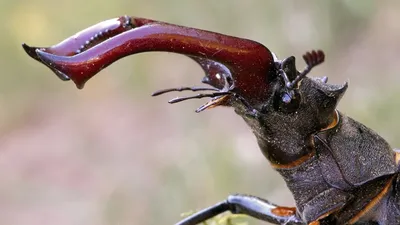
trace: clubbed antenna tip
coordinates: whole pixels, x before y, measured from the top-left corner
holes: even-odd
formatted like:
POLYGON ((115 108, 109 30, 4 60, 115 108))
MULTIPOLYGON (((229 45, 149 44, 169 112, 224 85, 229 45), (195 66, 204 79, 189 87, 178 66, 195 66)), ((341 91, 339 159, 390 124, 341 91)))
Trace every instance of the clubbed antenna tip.
POLYGON ((303 55, 303 59, 304 59, 307 65, 305 69, 289 84, 288 83, 288 88, 290 88, 290 89, 296 86, 298 82, 304 78, 312 69, 314 67, 324 62, 325 56, 324 52, 321 50, 316 50, 318 51, 312 50, 311 52, 307 52, 303 55))

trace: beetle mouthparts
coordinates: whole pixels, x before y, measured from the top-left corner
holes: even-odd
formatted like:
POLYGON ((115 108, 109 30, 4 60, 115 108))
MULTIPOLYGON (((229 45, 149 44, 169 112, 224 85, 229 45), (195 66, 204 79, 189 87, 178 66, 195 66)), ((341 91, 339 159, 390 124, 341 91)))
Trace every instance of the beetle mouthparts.
POLYGON ((213 99, 199 107, 195 112, 200 113, 198 112, 204 111, 204 110, 209 108, 213 108, 220 105, 226 105, 228 98, 227 97, 232 94, 232 93, 223 89, 222 90, 212 87, 179 87, 177 88, 170 88, 157 91, 152 94, 152 96, 156 96, 171 92, 175 92, 190 91, 194 92, 201 91, 214 91, 214 92, 206 94, 205 93, 201 93, 196 95, 184 97, 177 97, 168 101, 171 105, 172 104, 192 99, 198 99, 207 97, 211 97, 213 99))
POLYGON ((207 109, 210 109, 219 106, 227 106, 230 98, 229 99, 229 95, 224 95, 222 96, 216 97, 214 98, 210 101, 197 108, 195 111, 197 113, 199 113, 207 109))

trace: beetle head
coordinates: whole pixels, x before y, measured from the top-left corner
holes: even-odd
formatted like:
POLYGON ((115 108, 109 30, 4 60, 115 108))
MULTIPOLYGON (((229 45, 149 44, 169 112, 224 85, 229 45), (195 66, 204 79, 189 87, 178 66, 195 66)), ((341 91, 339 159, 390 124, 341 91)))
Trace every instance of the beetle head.
POLYGON ((238 73, 231 70, 223 64, 212 60, 194 57, 191 57, 202 67, 206 74, 202 82, 210 85, 214 88, 188 88, 190 87, 168 89, 155 92, 153 95, 157 95, 172 91, 192 90, 193 91, 214 91, 209 94, 202 94, 186 97, 179 97, 171 100, 170 103, 175 103, 194 98, 212 97, 211 101, 197 109, 196 112, 200 112, 206 109, 220 105, 234 107, 239 114, 247 115, 256 117, 275 111, 288 114, 298 113, 299 108, 305 103, 310 104, 310 100, 305 101, 305 97, 309 96, 315 98, 315 100, 323 100, 323 102, 315 102, 315 104, 320 104, 324 110, 332 112, 345 89, 346 85, 338 86, 327 84, 327 77, 311 79, 306 77, 313 67, 323 62, 325 56, 322 51, 312 51, 306 53, 303 57, 307 65, 303 71, 299 72, 296 67, 295 58, 293 55, 280 61, 272 52, 274 65, 262 74, 247 74, 244 72, 238 73), (301 88, 302 84, 310 81, 314 84, 305 88, 301 88), (326 99, 318 98, 321 93, 326 99), (318 90, 316 94, 314 90, 318 90))
MULTIPOLYGON (((211 73, 206 71, 206 76, 202 81, 218 89, 210 94, 202 94, 190 97, 176 98, 169 102, 173 103, 193 98, 212 97, 211 101, 198 108, 197 112, 220 105, 233 107, 236 113, 241 116, 252 129, 265 156, 274 164, 289 163, 309 153, 313 146, 313 142, 310 138, 310 135, 335 125, 339 119, 335 109, 340 99, 347 89, 347 83, 341 85, 327 84, 327 77, 317 78, 311 78, 305 77, 311 68, 325 60, 322 51, 317 52, 313 51, 304 55, 307 66, 303 71, 299 72, 296 68, 294 56, 279 61, 274 55, 274 69, 265 74, 267 83, 253 82, 249 79, 247 84, 236 85, 235 75, 227 72, 211 73), (242 95, 243 91, 238 87, 248 87, 247 93, 262 93, 262 96, 242 95), (252 90, 267 87, 263 92, 252 90), (253 96, 262 101, 254 101, 253 96)), ((219 63, 213 65, 223 68, 219 63)), ((165 93, 164 91, 154 93, 156 94, 165 93)))
MULTIPOLYGON (((262 83, 249 79, 243 84, 243 79, 237 78, 237 74, 230 72, 227 67, 219 63, 208 60, 197 60, 206 72, 203 82, 212 86, 208 91, 213 91, 209 94, 200 94, 188 97, 179 97, 171 100, 170 104, 194 98, 213 97, 210 101, 198 108, 197 112, 217 106, 229 106, 234 108, 236 113, 243 117, 255 134, 261 147, 266 142, 273 142, 277 140, 287 140, 290 136, 294 142, 287 142, 285 155, 278 156, 279 159, 291 160, 297 157, 296 152, 291 155, 290 151, 299 145, 308 145, 303 143, 311 133, 315 133, 337 122, 336 106, 347 88, 347 83, 340 85, 327 84, 327 77, 319 78, 311 78, 305 77, 311 69, 324 61, 324 53, 320 51, 307 52, 303 57, 307 65, 303 72, 296 69, 295 57, 292 56, 280 61, 274 54, 274 67, 264 75, 266 83, 262 83), (238 87, 237 81, 242 82, 238 87), (261 94, 255 97, 254 93, 261 94), (244 86, 248 90, 242 90, 244 86), (266 88, 259 92, 260 88, 266 88)), ((171 91, 181 91, 183 88, 163 90, 153 94, 156 95, 171 91)), ((188 88, 184 90, 198 91, 198 88, 188 88)), ((271 159, 270 152, 266 151, 267 157, 271 159)), ((246 74, 239 74, 240 77, 246 74)))

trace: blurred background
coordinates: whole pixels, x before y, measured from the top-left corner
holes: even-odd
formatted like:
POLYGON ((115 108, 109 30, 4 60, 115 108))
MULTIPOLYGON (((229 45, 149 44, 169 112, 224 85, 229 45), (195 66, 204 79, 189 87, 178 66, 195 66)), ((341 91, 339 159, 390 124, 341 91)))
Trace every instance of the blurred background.
MULTIPOLYGON (((142 225, 173 224, 179 220, 181 213, 206 207, 226 198, 230 193, 246 193, 253 194, 283 205, 293 205, 293 201, 282 180, 263 157, 250 130, 230 108, 217 108, 197 114, 193 111, 206 100, 195 100, 173 105, 166 102, 177 94, 153 98, 149 96, 155 90, 170 87, 199 84, 203 75, 201 69, 186 57, 165 53, 152 53, 137 55, 120 60, 88 82, 83 90, 77 90, 72 82, 63 83, 47 68, 28 57, 20 46, 25 42, 34 46, 46 46, 55 44, 77 32, 100 21, 128 14, 253 39, 264 44, 282 58, 293 55, 298 58, 298 68, 304 67, 300 56, 310 49, 323 49, 327 56, 326 63, 313 70, 311 76, 329 76, 330 83, 342 83, 349 79, 349 88, 339 107, 342 111, 377 131, 394 146, 400 146, 399 90, 400 74, 400 2, 363 0, 317 1, 213 0, 191 1, 175 0, 53 1, 1 0, 0 5, 0 40, 0 168, 0 223, 10 225, 123 225, 134 224, 142 225)), ((250 224, 265 224, 250 219, 250 224)))

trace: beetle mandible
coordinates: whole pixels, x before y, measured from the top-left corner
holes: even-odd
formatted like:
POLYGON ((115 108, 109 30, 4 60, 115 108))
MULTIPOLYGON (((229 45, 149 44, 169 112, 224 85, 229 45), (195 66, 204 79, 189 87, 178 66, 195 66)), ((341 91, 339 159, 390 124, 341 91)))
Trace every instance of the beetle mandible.
POLYGON ((356 121, 336 110, 336 106, 348 87, 347 83, 340 85, 328 84, 327 77, 313 78, 306 76, 313 68, 324 61, 325 55, 321 50, 308 52, 303 57, 307 66, 303 71, 297 70, 293 55, 280 61, 268 48, 258 42, 193 28, 142 18, 124 16, 99 23, 82 31, 58 44, 50 47, 33 47, 23 44, 23 48, 31 57, 47 66, 62 80, 72 80, 80 90, 88 80, 100 71, 120 58, 137 53, 153 51, 173 52, 185 55, 196 61, 206 73, 202 81, 211 87, 190 87, 172 88, 154 92, 154 96, 173 91, 212 91, 188 97, 180 97, 170 100, 170 104, 190 99, 210 97, 210 101, 199 107, 196 112, 219 106, 232 107, 238 115, 242 117, 252 130, 257 139, 259 147, 274 169, 283 177, 295 200, 296 207, 283 207, 254 196, 236 194, 177 223, 177 225, 195 225, 226 211, 248 215, 275 224, 298 225, 349 224, 400 224, 400 182, 398 157, 399 153, 391 148, 387 142, 375 132, 356 121))

